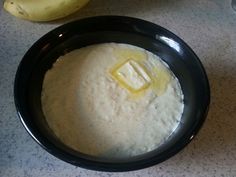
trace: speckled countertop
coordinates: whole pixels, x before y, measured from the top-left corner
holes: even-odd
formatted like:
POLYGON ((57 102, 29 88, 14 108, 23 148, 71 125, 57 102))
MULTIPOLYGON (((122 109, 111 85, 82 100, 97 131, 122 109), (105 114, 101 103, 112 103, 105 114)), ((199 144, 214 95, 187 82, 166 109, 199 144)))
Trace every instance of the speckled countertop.
POLYGON ((230 5, 230 0, 180 0, 176 1, 172 0, 121 0, 117 1, 113 0, 91 0, 91 2, 78 13, 66 19, 50 23, 34 23, 18 19, 10 15, 0 8, 0 177, 7 177, 26 176, 43 177, 48 176, 52 177, 65 176, 112 177, 129 176, 135 177, 148 176, 157 177, 161 176, 168 177, 192 177, 219 176, 236 177, 236 61, 236 12, 233 11, 230 5), (158 24, 172 31, 186 41, 198 55, 206 69, 210 83, 212 96, 210 110, 206 122, 197 137, 182 151, 170 159, 158 165, 138 171, 122 173, 115 173, 95 172, 79 168, 66 163, 54 157, 42 149, 27 133, 20 122, 15 110, 13 98, 13 84, 15 72, 20 61, 27 49, 41 36, 52 29, 68 21, 94 15, 109 15, 126 15, 141 18, 158 24))

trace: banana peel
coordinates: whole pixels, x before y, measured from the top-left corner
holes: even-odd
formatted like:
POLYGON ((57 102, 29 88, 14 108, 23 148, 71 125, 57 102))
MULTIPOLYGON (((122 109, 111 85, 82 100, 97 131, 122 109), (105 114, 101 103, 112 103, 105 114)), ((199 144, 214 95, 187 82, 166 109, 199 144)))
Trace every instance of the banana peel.
POLYGON ((90 0, 5 0, 4 5, 4 9, 14 16, 24 19, 32 21, 49 21, 61 18, 69 15, 75 12, 84 6, 90 0))

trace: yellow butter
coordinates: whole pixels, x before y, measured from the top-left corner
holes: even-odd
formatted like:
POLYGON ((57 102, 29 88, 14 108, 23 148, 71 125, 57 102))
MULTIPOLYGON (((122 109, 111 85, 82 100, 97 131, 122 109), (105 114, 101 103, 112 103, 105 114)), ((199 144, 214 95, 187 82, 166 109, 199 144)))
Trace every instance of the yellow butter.
POLYGON ((133 49, 124 49, 115 49, 114 52, 115 56, 118 60, 117 64, 109 71, 113 79, 117 81, 120 86, 126 89, 130 92, 136 95, 141 93, 148 88, 151 88, 156 95, 159 96, 163 94, 166 90, 169 83, 171 79, 171 75, 168 70, 159 64, 154 62, 155 63, 149 63, 147 58, 147 54, 145 52, 133 49))
POLYGON ((138 92, 143 90, 149 87, 151 82, 151 81, 150 77, 142 66, 136 61, 132 59, 128 59, 128 60, 124 62, 119 65, 114 67, 111 71, 111 73, 113 77, 121 86, 125 88, 131 92, 138 92))

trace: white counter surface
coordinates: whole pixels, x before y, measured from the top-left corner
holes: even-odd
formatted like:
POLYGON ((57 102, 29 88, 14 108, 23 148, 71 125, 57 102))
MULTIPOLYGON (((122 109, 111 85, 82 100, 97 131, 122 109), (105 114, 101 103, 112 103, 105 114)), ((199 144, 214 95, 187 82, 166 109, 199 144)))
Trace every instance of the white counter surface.
POLYGON ((97 176, 102 177, 121 177, 125 176, 136 177, 150 176, 155 177, 197 177, 214 176, 218 177, 223 176, 232 177, 236 177, 236 12, 233 11, 230 5, 230 0, 145 0, 91 0, 89 4, 78 13, 69 18, 51 23, 34 23, 18 19, 12 16, 5 11, 1 7, 0 12, 0 124, 0 177, 15 177, 19 176, 32 177, 57 177, 62 176, 93 177, 97 176), (23 127, 16 113, 13 96, 13 83, 16 70, 18 65, 24 54, 35 41, 47 32, 62 24, 72 20, 94 15, 123 15, 141 18, 153 22, 166 28, 173 32, 186 41, 199 57, 206 69, 209 78, 211 89, 211 105, 207 120, 197 136, 186 148, 176 155, 163 163, 141 170, 123 173, 114 173, 96 172, 76 167, 59 160, 42 149, 29 135, 23 127))

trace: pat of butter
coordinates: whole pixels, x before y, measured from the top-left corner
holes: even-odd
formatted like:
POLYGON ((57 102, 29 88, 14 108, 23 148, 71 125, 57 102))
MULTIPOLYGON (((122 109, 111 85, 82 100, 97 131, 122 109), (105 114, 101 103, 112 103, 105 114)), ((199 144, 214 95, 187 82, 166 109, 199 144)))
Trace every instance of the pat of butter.
POLYGON ((142 66, 137 62, 131 59, 129 59, 120 65, 114 68, 111 73, 116 80, 117 80, 119 84, 127 89, 132 92, 137 92, 146 89, 150 84, 151 80, 149 76, 145 70, 143 66, 142 66))

